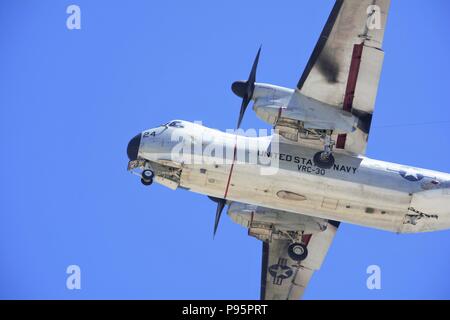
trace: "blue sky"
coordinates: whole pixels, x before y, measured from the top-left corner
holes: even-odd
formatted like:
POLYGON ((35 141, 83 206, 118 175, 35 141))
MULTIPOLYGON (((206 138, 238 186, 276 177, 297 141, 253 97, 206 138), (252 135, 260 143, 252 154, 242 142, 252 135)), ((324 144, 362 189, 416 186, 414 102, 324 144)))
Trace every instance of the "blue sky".
MULTIPOLYGON (((247 232, 224 215, 216 239, 212 239, 215 205, 204 196, 181 191, 175 192, 158 185, 147 188, 127 172, 126 144, 136 133, 172 119, 202 120, 205 125, 221 129, 232 128, 236 122, 240 101, 230 90, 232 81, 246 77, 259 44, 263 44, 257 80, 294 88, 301 74, 333 4, 332 0, 290 1, 10 1, 0 4, 0 181, 0 298, 50 299, 108 298, 167 299, 255 299, 259 297, 261 242, 247 236, 247 232), (66 267, 72 263, 81 267, 81 290, 66 290, 66 267), (66 9, 72 3, 81 7, 81 30, 67 30, 66 9)), ((450 80, 448 0, 394 1, 390 13, 384 47, 386 55, 368 151, 368 157, 442 171, 450 172, 448 132, 450 122, 450 80)), ((340 228, 322 269, 315 274, 305 295, 305 299, 449 299, 450 231, 428 234, 400 235, 344 224, 340 228), (382 273, 381 290, 367 290, 366 285, 366 267, 379 264, 382 273)), ((244 128, 267 128, 249 109, 242 124, 244 128)))

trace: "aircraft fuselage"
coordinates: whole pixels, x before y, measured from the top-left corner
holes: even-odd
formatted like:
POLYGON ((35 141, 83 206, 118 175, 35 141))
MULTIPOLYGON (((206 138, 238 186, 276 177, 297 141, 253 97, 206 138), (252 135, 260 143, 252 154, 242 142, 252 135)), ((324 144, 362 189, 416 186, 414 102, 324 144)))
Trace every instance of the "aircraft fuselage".
POLYGON ((331 169, 322 169, 314 165, 313 156, 318 150, 281 140, 276 145, 273 141, 276 136, 262 137, 248 137, 226 133, 183 121, 182 128, 161 127, 142 132, 137 158, 146 160, 152 163, 179 169, 179 178, 176 182, 177 186, 198 193, 231 201, 241 202, 316 217, 341 221, 401 233, 408 233, 440 230, 450 228, 450 174, 422 169, 340 153, 335 153, 336 162, 331 169))

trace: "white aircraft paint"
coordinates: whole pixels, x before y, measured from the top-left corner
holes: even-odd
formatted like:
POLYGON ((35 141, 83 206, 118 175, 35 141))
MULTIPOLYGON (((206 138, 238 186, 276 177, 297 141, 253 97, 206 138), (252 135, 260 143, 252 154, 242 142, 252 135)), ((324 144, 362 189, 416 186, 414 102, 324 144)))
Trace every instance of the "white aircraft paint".
POLYGON ((440 230, 450 228, 450 178, 449 174, 370 159, 366 157, 335 153, 336 162, 332 169, 320 169, 313 164, 312 157, 318 150, 306 147, 281 139, 277 152, 267 153, 270 143, 276 136, 256 138, 233 135, 182 120, 180 128, 167 126, 143 131, 138 155, 141 160, 147 160, 154 169, 157 176, 161 176, 157 169, 172 167, 172 175, 175 171, 178 175, 168 176, 155 180, 163 184, 163 179, 169 180, 172 190, 177 185, 190 191, 232 201, 241 202, 314 217, 341 221, 401 233, 411 233, 440 230), (216 157, 206 156, 202 154, 206 146, 220 149, 223 144, 231 151, 236 145, 238 140, 236 151, 248 155, 255 149, 244 148, 246 144, 258 149, 258 162, 254 163, 238 160, 233 164, 233 152, 216 157), (173 141, 174 135, 188 137, 195 145, 186 155, 197 155, 200 163, 189 163, 178 154, 173 153, 174 148, 180 141, 173 141), (269 168, 276 169, 276 173, 272 175, 262 175, 261 171, 269 168), (280 190, 283 194, 292 193, 293 197, 280 196, 280 190), (274 159, 269 165, 265 164, 269 158, 274 159), (229 160, 227 164, 223 163, 225 159, 229 160))

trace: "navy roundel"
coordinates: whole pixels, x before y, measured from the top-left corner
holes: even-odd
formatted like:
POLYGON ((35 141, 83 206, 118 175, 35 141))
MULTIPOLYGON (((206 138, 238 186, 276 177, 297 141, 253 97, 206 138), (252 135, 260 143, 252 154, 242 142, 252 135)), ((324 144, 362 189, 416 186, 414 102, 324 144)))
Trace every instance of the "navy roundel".
POLYGON ((400 173, 399 174, 405 179, 412 182, 416 182, 421 180, 425 177, 423 175, 414 171, 410 171, 402 170, 398 172, 400 173))
POLYGON ((277 265, 273 265, 269 267, 269 273, 274 277, 278 277, 284 279, 286 279, 292 276, 293 272, 291 268, 287 266, 283 266, 278 264, 277 265))

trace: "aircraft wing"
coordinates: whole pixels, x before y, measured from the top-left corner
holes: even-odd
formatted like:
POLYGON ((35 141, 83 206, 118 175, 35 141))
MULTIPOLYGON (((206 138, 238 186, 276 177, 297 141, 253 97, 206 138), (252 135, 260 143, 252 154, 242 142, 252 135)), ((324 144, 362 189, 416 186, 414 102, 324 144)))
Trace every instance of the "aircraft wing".
POLYGON ((358 128, 353 132, 345 134, 335 135, 336 147, 355 154, 364 154, 370 129, 382 66, 384 55, 382 46, 390 0, 337 0, 301 77, 297 85, 296 92, 303 96, 350 113, 359 119, 358 128))
POLYGON ((286 251, 291 242, 288 240, 273 240, 270 242, 263 242, 262 255, 261 288, 261 300, 289 300, 301 298, 315 270, 319 270, 326 255, 340 223, 334 221, 329 223, 326 230, 312 235, 304 235, 303 241, 307 244, 308 254, 307 258, 299 263, 291 259, 286 251))
POLYGON ((263 242, 262 251, 261 278, 261 300, 295 300, 302 297, 309 282, 315 270, 319 270, 324 260, 338 227, 339 223, 334 222, 329 224, 325 231, 312 235, 305 235, 307 242, 308 254, 307 258, 299 263, 291 259, 287 253, 287 249, 290 243, 290 240, 273 240, 270 242, 263 242))
POLYGON ((339 226, 338 222, 315 217, 238 202, 230 202, 227 212, 228 216, 236 223, 248 229, 249 235, 263 241, 261 281, 261 299, 268 300, 277 300, 300 299, 314 271, 320 269, 339 226), (288 250, 291 244, 295 247, 300 247, 303 251, 288 250))

